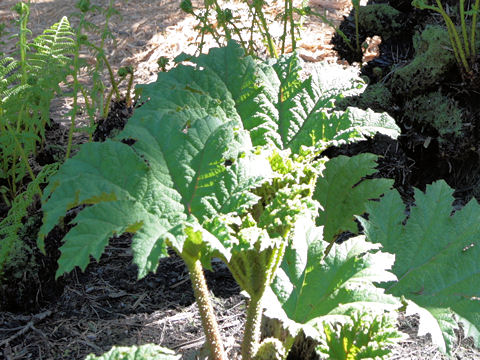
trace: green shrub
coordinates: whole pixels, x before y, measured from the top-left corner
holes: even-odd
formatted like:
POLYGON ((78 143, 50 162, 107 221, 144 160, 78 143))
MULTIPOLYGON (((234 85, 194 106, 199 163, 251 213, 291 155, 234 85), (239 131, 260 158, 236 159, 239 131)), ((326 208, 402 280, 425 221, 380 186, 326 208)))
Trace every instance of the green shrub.
MULTIPOLYGON (((245 56, 240 46, 232 42, 225 48, 212 49, 208 55, 187 58, 193 65, 179 65, 171 71, 159 73, 157 82, 142 86, 142 97, 150 100, 137 110, 124 129, 115 139, 100 143, 84 144, 78 154, 64 164, 44 191, 44 223, 40 231, 39 247, 44 248, 43 239, 68 209, 83 204, 87 205, 73 221, 75 225, 65 237, 57 277, 77 266, 85 269, 92 257, 98 260, 112 235, 127 232, 134 233, 132 248, 140 278, 157 268, 159 258, 167 255, 167 246, 174 249, 188 266, 212 359, 224 359, 225 355, 209 298, 202 267, 210 268, 210 257, 218 257, 225 262, 236 280, 249 297, 242 353, 243 359, 253 359, 257 353, 279 349, 270 342, 260 343, 260 326, 264 298, 285 256, 292 257, 297 245, 311 252, 316 275, 320 279, 327 269, 330 276, 346 277, 348 281, 324 288, 329 293, 348 288, 361 279, 362 287, 357 298, 348 297, 353 308, 370 301, 379 312, 399 305, 398 301, 374 287, 372 282, 393 279, 388 269, 393 257, 380 252, 369 254, 373 247, 361 240, 355 242, 355 250, 332 250, 326 259, 326 265, 314 261, 322 258, 326 243, 314 223, 320 206, 312 197, 325 162, 317 155, 328 145, 357 140, 380 130, 388 134, 398 134, 398 129, 389 116, 351 109, 345 112, 334 111, 334 103, 344 92, 358 91, 359 79, 346 72, 332 72, 331 68, 319 67, 309 79, 302 81, 297 57, 282 57, 276 62, 261 63, 245 56), (348 271, 350 263, 355 263, 359 266, 348 271), (311 229, 306 238, 304 230, 311 229)), ((337 308, 346 298, 333 296, 328 305, 337 308)), ((341 204, 349 221, 354 222, 349 203, 341 204)), ((338 197, 351 189, 334 188, 338 197)), ((339 311, 348 313, 349 305, 343 305, 339 311)), ((335 234, 344 223, 333 228, 335 234)), ((367 175, 358 171, 354 177, 367 175)), ((315 312, 311 316, 329 315, 315 312)))

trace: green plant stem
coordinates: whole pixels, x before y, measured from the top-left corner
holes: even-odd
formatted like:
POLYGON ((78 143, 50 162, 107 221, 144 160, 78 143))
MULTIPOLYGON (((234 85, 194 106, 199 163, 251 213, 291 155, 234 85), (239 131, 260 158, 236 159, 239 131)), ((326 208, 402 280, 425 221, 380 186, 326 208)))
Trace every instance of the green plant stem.
POLYGON ((459 3, 460 8, 460 12, 461 24, 462 34, 464 42, 465 52, 466 57, 469 58, 470 56, 470 47, 468 42, 468 38, 466 26, 465 17, 465 13, 464 4, 465 0, 460 0, 460 5, 459 3))
POLYGON ((442 4, 441 4, 440 0, 436 0, 438 7, 428 7, 431 9, 440 13, 444 19, 446 23, 448 32, 449 32, 454 52, 455 52, 460 60, 460 64, 463 66, 467 73, 470 72, 470 68, 465 56, 465 53, 462 47, 462 44, 457 31, 456 32, 455 26, 450 18, 443 8, 442 4))
POLYGON ((93 49, 97 51, 105 65, 106 65, 109 76, 112 86, 112 88, 115 94, 117 100, 120 100, 120 93, 117 85, 115 80, 115 76, 110 64, 107 58, 104 53, 103 49, 93 44, 89 43, 89 44, 93 49))
POLYGON ((108 71, 110 79, 111 79, 112 87, 116 96, 117 100, 120 100, 120 93, 115 81, 115 77, 112 69, 111 66, 104 53, 102 52, 101 56, 102 56, 103 61, 104 61, 108 71))
POLYGON ((249 48, 249 52, 247 53, 253 54, 254 52, 254 48, 253 44, 254 44, 253 38, 255 25, 256 21, 256 12, 254 8, 252 7, 250 7, 251 17, 252 15, 252 21, 250 29, 250 35, 249 48))
POLYGON ((296 47, 295 30, 295 26, 293 14, 293 0, 288 0, 289 10, 290 29, 291 35, 292 47, 292 51, 295 51, 296 47))
POLYGON ((248 55, 248 49, 246 45, 247 43, 244 41, 240 30, 233 21, 230 21, 230 25, 231 25, 235 33, 238 37, 240 41, 240 43, 246 54, 247 53, 248 55))
POLYGON ((480 1, 480 0, 476 0, 475 2, 474 9, 473 7, 474 13, 472 19, 471 39, 470 42, 471 50, 472 62, 473 62, 476 55, 476 45, 475 41, 476 41, 475 37, 477 20, 477 14, 479 9, 480 1))
POLYGON ((132 72, 130 75, 127 87, 126 94, 126 105, 127 107, 131 107, 132 105, 131 91, 133 84, 134 73, 132 72))
POLYGON ((70 130, 69 128, 67 147, 66 151, 65 160, 67 160, 70 156, 71 149, 72 145, 73 135, 75 128, 77 108, 78 106, 78 92, 80 87, 78 79, 79 66, 80 46, 81 26, 79 25, 76 36, 75 47, 75 52, 73 64, 73 104, 72 108, 70 130))
POLYGON ((22 85, 27 84, 28 77, 27 72, 27 58, 26 60, 27 41, 26 36, 29 31, 27 27, 29 16, 29 7, 26 3, 25 6, 22 6, 22 11, 20 21, 19 41, 20 55, 20 60, 22 72, 22 79, 21 81, 22 85))
POLYGON ((358 2, 357 1, 353 1, 354 6, 355 10, 354 16, 355 20, 356 41, 356 48, 357 52, 360 52, 359 32, 359 11, 360 7, 358 2))
POLYGON ((256 21, 259 30, 266 42, 268 47, 269 55, 274 58, 279 58, 272 38, 270 32, 269 34, 268 25, 265 16, 264 16, 262 7, 264 2, 261 0, 252 0, 252 4, 254 16, 252 16, 252 27, 251 31, 253 36, 253 22, 256 21))
POLYGON ((218 326, 210 299, 209 292, 201 263, 198 259, 192 260, 184 259, 190 274, 190 277, 196 300, 201 318, 203 328, 205 332, 206 341, 210 351, 210 358, 214 360, 227 360, 221 337, 219 331, 218 326))
POLYGON ((214 0, 213 3, 215 6, 215 10, 217 14, 217 22, 219 14, 222 14, 222 20, 219 22, 223 29, 225 33, 225 37, 227 41, 230 41, 231 39, 231 32, 227 25, 228 23, 225 19, 223 12, 217 0, 214 0))
POLYGON ((204 42, 205 44, 205 33, 207 26, 208 19, 209 13, 209 2, 208 0, 204 0, 205 10, 205 14, 204 14, 202 19, 200 20, 203 22, 203 26, 201 31, 201 35, 200 44, 198 48, 200 54, 202 53, 204 42))
POLYGON ((109 112, 111 101, 113 94, 113 88, 110 92, 109 90, 104 106, 104 108, 102 111, 102 117, 105 119, 107 119, 109 112))
POLYGON ((244 332, 244 336, 241 347, 242 360, 251 360, 255 356, 260 342, 262 313, 262 309, 263 310, 261 301, 263 296, 263 293, 262 296, 256 297, 251 297, 250 301, 247 308, 245 328, 244 332))
POLYGON ((287 230, 283 236, 284 240, 279 246, 274 248, 270 254, 268 250, 254 253, 253 250, 233 257, 228 264, 229 269, 237 282, 250 296, 250 301, 247 308, 244 336, 241 347, 242 359, 251 360, 256 355, 260 342, 260 330, 263 308, 261 303, 266 289, 270 286, 281 263, 285 252, 289 230, 287 230))
MULTIPOLYGON (((29 18, 30 9, 28 5, 24 3, 20 3, 21 9, 19 24, 20 24, 19 33, 19 41, 18 43, 20 52, 20 56, 21 80, 21 85, 25 86, 28 82, 27 66, 27 35, 30 31, 27 27, 28 22, 29 18)), ((18 113, 16 130, 19 132, 22 124, 23 115, 24 111, 24 107, 23 105, 18 113)))
POLYGON ((262 11, 261 6, 260 4, 256 9, 257 14, 260 21, 259 25, 261 24, 261 27, 258 28, 262 28, 263 26, 262 32, 264 37, 266 37, 267 44, 269 51, 270 56, 278 59, 278 55, 272 38, 271 35, 268 30, 268 25, 262 11))
POLYGON ((285 0, 284 5, 284 10, 285 10, 283 18, 283 33, 282 38, 281 53, 283 54, 285 51, 286 40, 287 28, 287 10, 289 1, 287 0, 285 0))
MULTIPOLYGON (((16 135, 13 130, 8 123, 7 121, 5 124, 7 128, 14 140, 16 147, 19 152, 21 156, 21 158, 30 176, 32 181, 35 181, 36 178, 34 174, 32 169, 29 164, 27 155, 26 154, 16 135)), ((37 189, 38 195, 42 193, 37 183, 37 189)))
POLYGON ((340 35, 347 45, 352 51, 356 51, 355 50, 351 43, 350 39, 336 26, 325 16, 317 12, 311 10, 310 14, 318 17, 324 22, 328 25, 335 29, 339 35, 340 35))

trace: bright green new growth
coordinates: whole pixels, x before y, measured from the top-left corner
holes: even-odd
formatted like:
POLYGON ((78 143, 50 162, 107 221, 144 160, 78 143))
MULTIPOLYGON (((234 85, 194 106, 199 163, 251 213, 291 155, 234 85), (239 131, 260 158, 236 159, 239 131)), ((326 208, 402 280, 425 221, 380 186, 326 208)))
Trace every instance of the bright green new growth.
POLYGON ((397 191, 389 191, 379 203, 368 203, 369 220, 359 218, 364 228, 369 241, 382 244, 384 251, 395 254, 395 263, 392 270, 398 277, 398 281, 392 282, 385 286, 386 292, 399 297, 403 296, 408 302, 407 313, 418 313, 420 317, 419 334, 431 333, 433 342, 443 351, 450 353, 456 337, 454 331, 461 322, 466 336, 472 336, 476 345, 480 345, 480 264, 478 260, 480 256, 480 205, 473 199, 463 208, 452 215, 453 190, 443 180, 428 186, 425 194, 417 190, 415 194, 416 203, 411 208, 409 217, 406 221, 405 207, 397 191))
POLYGON ((122 347, 114 347, 106 353, 100 356, 96 356, 92 354, 88 355, 84 360, 154 360, 179 360, 181 357, 181 355, 177 355, 172 351, 166 348, 151 344, 147 344, 142 346, 122 347))
POLYGON ((355 312, 350 316, 351 320, 342 326, 325 323, 323 328, 325 336, 321 340, 321 344, 317 349, 321 359, 343 359, 347 360, 354 359, 384 359, 389 355, 391 351, 387 346, 393 344, 395 340, 401 339, 403 336, 395 328, 395 323, 391 316, 387 315, 381 315, 373 316, 369 313, 355 312))
POLYGON ((253 359, 259 346, 262 299, 274 277, 291 237, 291 230, 300 218, 312 223, 318 211, 317 204, 311 198, 322 161, 315 160, 319 151, 329 144, 359 139, 380 129, 389 134, 395 128, 390 119, 379 115, 360 119, 355 111, 333 112, 334 101, 347 91, 358 91, 358 80, 351 73, 341 82, 340 77, 347 73, 336 73, 334 78, 325 76, 332 72, 322 68, 306 81, 302 82, 297 57, 283 57, 273 65, 257 62, 245 56, 240 46, 232 42, 225 48, 211 50, 209 54, 189 59, 195 66, 180 65, 168 72, 159 73, 157 82, 142 86, 142 98, 148 101, 137 110, 124 129, 113 141, 84 144, 78 154, 64 164, 44 192, 44 223, 40 231, 39 248, 44 249, 43 239, 68 210, 86 204, 73 221, 75 225, 64 238, 57 277, 78 265, 84 270, 92 257, 99 260, 111 236, 128 232, 133 234, 132 247, 140 278, 157 268, 159 258, 167 255, 167 246, 173 248, 185 261, 189 269, 212 359, 226 359, 204 281, 202 266, 209 268, 212 255, 223 259, 240 285, 250 296, 242 354, 245 360, 253 359), (339 85, 336 91, 330 90, 333 83, 339 85), (309 149, 303 145, 316 145, 309 149))

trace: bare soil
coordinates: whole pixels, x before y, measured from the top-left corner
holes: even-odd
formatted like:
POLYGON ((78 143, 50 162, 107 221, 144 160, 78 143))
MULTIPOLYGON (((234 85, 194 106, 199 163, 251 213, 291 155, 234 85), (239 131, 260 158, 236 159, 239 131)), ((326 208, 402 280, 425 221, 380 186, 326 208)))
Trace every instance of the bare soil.
MULTIPOLYGON (((77 269, 55 282, 51 281, 30 294, 28 301, 19 296, 24 303, 10 304, 8 311, 0 311, 0 359, 12 360, 23 359, 83 359, 89 353, 101 354, 115 345, 157 343, 183 353, 185 359, 202 359, 201 350, 204 338, 187 271, 181 259, 172 253, 170 257, 161 260, 157 272, 137 281, 136 267, 132 263, 129 234, 111 240, 99 263, 92 262, 83 273, 77 269)), ((195 19, 179 11, 179 0, 117 1, 115 6, 122 16, 112 18, 111 26, 116 42, 107 42, 107 54, 114 68, 126 65, 134 65, 136 83, 144 83, 154 80, 158 69, 157 60, 161 55, 171 59, 183 51, 193 53, 196 47, 195 19)), ((206 273, 220 327, 230 359, 238 359, 244 319, 245 301, 237 284, 223 264, 215 262, 213 266, 214 271, 206 273)), ((305 31, 300 46, 300 55, 307 61, 339 61, 329 44, 334 30, 314 19, 309 19, 304 23, 305 31)), ((399 328, 411 337, 394 347, 391 359, 445 359, 426 336, 417 337, 418 325, 416 318, 401 316, 399 328)), ((62 17, 75 11, 73 0, 32 0, 30 28, 35 36, 62 17)), ((391 145, 380 140, 364 143, 358 151, 371 151, 384 155, 390 152, 382 166, 384 172, 409 182, 408 161, 403 154, 393 151, 391 145)), ((54 104, 52 111, 53 122, 49 142, 64 145, 67 120, 64 115, 69 110, 69 101, 54 104)), ((98 140, 102 141, 112 128, 122 127, 132 112, 121 104, 114 104, 108 122, 101 124, 98 140)), ((349 0, 314 0, 318 10, 326 10, 332 20, 338 22, 349 10, 349 0)), ((459 332, 454 357, 458 359, 480 359, 480 352, 459 332)), ((7 23, 9 29, 14 32, 14 14, 10 9, 16 1, 4 0, 0 3, 0 21, 7 23)), ((9 40, 2 50, 8 53, 14 51, 14 40, 9 40)), ((51 236, 59 243, 63 233, 57 229, 51 236)), ((102 25, 103 16, 91 16, 90 21, 102 25)), ((55 153, 44 155, 47 163, 55 160, 55 153)), ((91 1, 105 7, 108 0, 91 1)), ((276 12, 272 2, 271 14, 276 12)), ((215 46, 210 39, 207 46, 215 46)), ((375 56, 374 50, 366 55, 375 56)), ((31 217, 39 215, 34 211, 31 217)))

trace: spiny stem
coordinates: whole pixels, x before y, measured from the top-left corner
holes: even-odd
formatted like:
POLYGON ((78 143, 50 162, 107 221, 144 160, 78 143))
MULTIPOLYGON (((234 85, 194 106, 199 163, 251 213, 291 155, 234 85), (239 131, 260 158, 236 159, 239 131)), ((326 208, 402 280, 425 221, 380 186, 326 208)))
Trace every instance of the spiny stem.
POLYGON ((271 57, 275 58, 279 58, 272 38, 270 33, 268 29, 268 25, 262 10, 262 6, 259 4, 256 8, 257 15, 260 21, 259 25, 262 24, 259 28, 263 34, 264 38, 266 38, 267 43, 269 51, 271 57))
POLYGON ((210 299, 209 293, 202 266, 200 260, 190 260, 192 261, 185 260, 187 266, 189 270, 192 286, 194 290, 194 294, 197 302, 201 318, 203 328, 206 336, 207 342, 210 352, 210 358, 214 360, 227 360, 221 337, 219 331, 218 326, 210 299))
POLYGON ((247 308, 246 320, 244 333, 244 337, 242 342, 241 351, 243 360, 251 360, 255 355, 257 351, 260 342, 262 313, 262 307, 261 300, 263 296, 251 298, 247 308))

